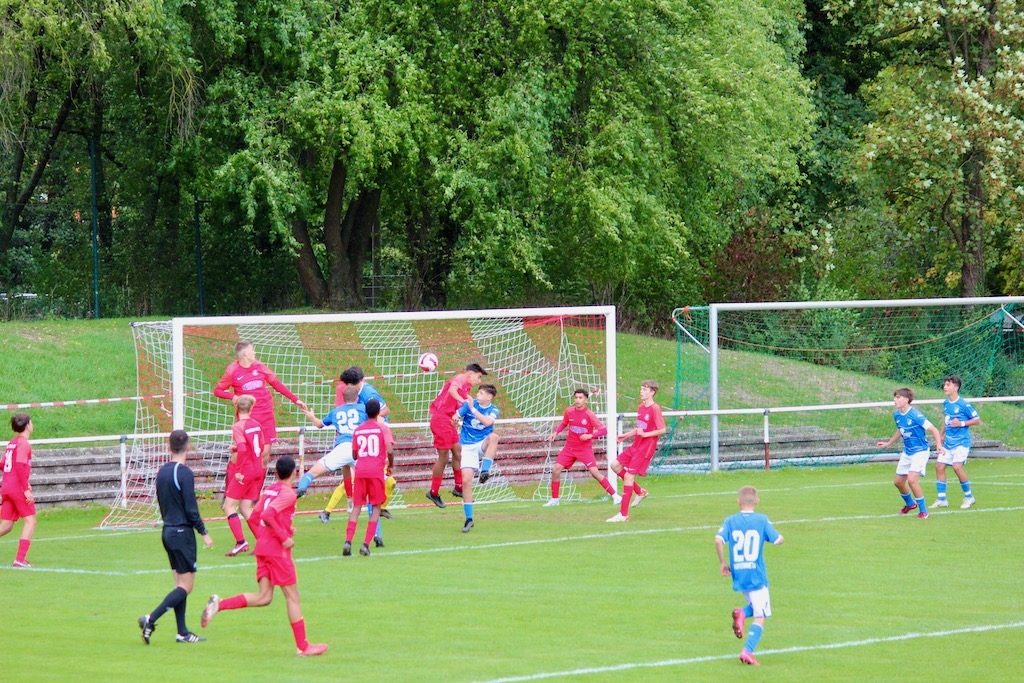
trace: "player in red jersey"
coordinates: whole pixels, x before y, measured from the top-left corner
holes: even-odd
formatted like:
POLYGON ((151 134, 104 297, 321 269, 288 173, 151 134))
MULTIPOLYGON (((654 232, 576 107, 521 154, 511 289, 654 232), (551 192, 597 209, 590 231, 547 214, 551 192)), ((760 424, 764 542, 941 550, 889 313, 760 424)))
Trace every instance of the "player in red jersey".
POLYGON ((588 389, 577 388, 574 393, 574 406, 565 409, 562 421, 547 439, 552 443, 560 432, 568 428, 565 444, 558 456, 552 472, 551 487, 551 497, 544 507, 559 506, 560 477, 564 469, 570 469, 577 460, 584 465, 592 476, 615 499, 619 498, 615 488, 599 470, 593 450, 593 439, 607 434, 607 429, 586 405, 589 398, 588 389))
POLYGON ((227 367, 224 374, 214 389, 214 395, 220 398, 231 400, 236 404, 239 397, 246 394, 253 396, 257 401, 252 417, 262 426, 268 445, 277 441, 276 423, 274 412, 274 400, 268 386, 273 388, 297 405, 301 410, 306 411, 306 404, 278 380, 275 373, 257 360, 252 342, 242 341, 235 344, 236 361, 227 367))
POLYGON ((379 416, 380 404, 375 398, 365 404, 367 420, 353 431, 353 455, 355 459, 354 488, 354 506, 349 518, 343 550, 343 556, 351 556, 351 542, 354 537, 360 512, 364 505, 371 504, 372 510, 363 544, 358 552, 365 556, 370 556, 369 541, 375 537, 381 508, 386 499, 385 482, 394 462, 394 440, 389 428, 379 416))
POLYGON ((259 533, 258 517, 252 515, 253 505, 259 500, 270 458, 270 444, 266 442, 261 424, 250 416, 258 402, 250 395, 241 395, 235 403, 239 420, 232 426, 233 453, 228 464, 225 483, 226 489, 222 507, 237 544, 225 554, 232 557, 249 549, 239 517, 246 520, 256 541, 259 533))
POLYGON ((294 459, 283 455, 276 461, 276 473, 279 481, 268 487, 254 512, 259 517, 262 527, 256 545, 258 593, 245 593, 223 599, 212 594, 202 614, 201 624, 204 629, 219 611, 251 607, 266 606, 272 603, 275 586, 279 586, 285 597, 288 615, 299 656, 313 656, 323 654, 329 647, 325 644, 310 644, 307 640, 297 584, 297 577, 292 552, 295 530, 292 525, 297 497, 293 489, 298 475, 294 459))
POLYGON ((640 404, 635 428, 619 436, 617 441, 622 442, 633 435, 635 441, 618 456, 618 461, 612 464, 613 470, 623 479, 624 489, 619 512, 606 521, 611 522, 629 521, 628 512, 631 501, 634 508, 649 493, 634 481, 637 476, 644 477, 654 455, 659 437, 666 432, 666 426, 660 406, 653 401, 658 388, 658 383, 652 379, 642 381, 640 391, 640 404))
POLYGON ((439 491, 450 454, 453 470, 456 479, 453 494, 461 497, 461 481, 458 473, 461 471, 461 455, 458 430, 453 419, 456 413, 467 399, 472 388, 480 384, 483 376, 488 374, 478 363, 469 363, 464 372, 455 375, 445 383, 438 395, 430 405, 430 428, 433 435, 433 445, 437 451, 437 458, 433 467, 431 485, 427 498, 437 506, 444 509, 445 505, 440 496, 439 491))
POLYGON ((31 471, 32 448, 28 441, 34 429, 30 416, 25 413, 16 413, 11 418, 11 427, 15 434, 7 446, 0 466, 3 472, 0 494, 0 538, 10 532, 18 519, 23 519, 23 527, 16 557, 12 566, 19 568, 28 568, 32 566, 26 560, 37 522, 34 495, 29 482, 31 471))

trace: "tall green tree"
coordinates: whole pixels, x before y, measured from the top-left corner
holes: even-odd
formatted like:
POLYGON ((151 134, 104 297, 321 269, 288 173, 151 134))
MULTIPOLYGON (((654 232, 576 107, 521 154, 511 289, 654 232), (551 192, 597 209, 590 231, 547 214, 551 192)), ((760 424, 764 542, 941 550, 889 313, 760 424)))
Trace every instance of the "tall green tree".
MULTIPOLYGON (((1000 251, 1019 227, 1024 203, 1024 89, 1024 24, 1020 20, 1022 6, 1015 0, 992 0, 982 3, 950 3, 940 0, 916 0, 893 3, 871 2, 861 37, 867 44, 883 46, 890 56, 886 66, 861 89, 876 119, 865 127, 859 157, 861 183, 876 197, 883 200, 897 229, 878 247, 915 253, 916 272, 911 274, 933 293, 953 292, 969 296, 985 294, 1000 286, 990 278, 1000 278, 1000 251)), ((837 18, 845 17, 850 5, 836 2, 831 8, 837 18)), ((1011 279, 1020 275, 1011 265, 1011 279)))

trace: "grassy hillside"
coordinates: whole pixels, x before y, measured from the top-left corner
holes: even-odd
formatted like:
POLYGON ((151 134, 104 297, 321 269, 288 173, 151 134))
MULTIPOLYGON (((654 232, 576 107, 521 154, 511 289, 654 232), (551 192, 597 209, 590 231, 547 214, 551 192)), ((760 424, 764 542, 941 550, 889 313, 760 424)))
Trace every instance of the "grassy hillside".
MULTIPOLYGON (((136 392, 135 353, 129 319, 77 321, 12 322, 0 324, 0 343, 5 351, 0 373, 0 404, 60 401, 133 396, 136 392)), ((889 400, 896 385, 891 381, 779 358, 726 351, 722 353, 721 397, 723 407, 757 407, 889 400)), ((640 381, 647 378, 657 379, 662 387, 657 398, 663 406, 674 406, 676 371, 676 343, 671 341, 626 334, 618 334, 618 393, 620 410, 630 411, 637 399, 640 381)), ((37 425, 36 438, 42 438, 129 433, 134 430, 135 406, 133 402, 31 409, 37 425)), ((991 404, 980 407, 984 424, 976 431, 980 437, 1007 441, 1008 445, 1024 448, 1024 428, 1016 424, 1022 413, 1017 406, 991 404)), ((852 418, 857 436, 875 435, 886 438, 893 432, 888 409, 856 413, 852 418)), ((692 407, 706 407, 706 361, 701 350, 686 349, 694 355, 694 367, 703 367, 703 374, 695 371, 691 392, 704 392, 704 404, 692 407)), ((760 416, 723 419, 723 423, 759 429, 760 416)), ((801 423, 807 416, 772 415, 773 427, 801 423)), ((920 398, 942 398, 942 392, 936 387, 913 386, 920 398)), ((935 422, 941 418, 941 407, 924 406, 925 413, 935 422)), ((834 417, 819 414, 827 424, 834 417)), ((12 411, 0 410, 4 416, 12 411)))

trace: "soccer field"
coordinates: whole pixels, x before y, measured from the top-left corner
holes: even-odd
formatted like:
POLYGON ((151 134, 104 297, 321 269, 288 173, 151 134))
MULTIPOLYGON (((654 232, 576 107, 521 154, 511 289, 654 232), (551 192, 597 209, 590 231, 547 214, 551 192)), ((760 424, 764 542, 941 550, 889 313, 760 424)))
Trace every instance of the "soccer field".
MULTIPOLYGON (((189 605, 189 627, 210 640, 196 645, 175 644, 173 613, 163 616, 149 646, 141 641, 136 619, 156 606, 173 584, 156 531, 95 531, 104 509, 42 511, 28 570, 11 570, 20 525, 0 542, 0 633, 4 681, 282 681, 717 681, 1019 680, 1024 631, 1021 588, 1024 461, 971 460, 968 465, 978 505, 962 512, 958 485, 950 483, 950 507, 924 520, 896 515, 902 501, 892 485, 893 464, 647 478, 651 496, 633 511, 629 524, 604 523, 616 510, 594 483, 584 488, 584 501, 549 509, 527 502, 477 505, 475 530, 462 535, 462 506, 402 508, 384 528, 387 546, 368 557, 341 557, 344 514, 324 525, 313 515, 296 517, 296 557, 309 642, 328 642, 331 650, 319 659, 297 659, 280 591, 271 606, 219 613, 207 629, 199 629, 199 616, 207 597, 255 590, 253 557, 225 558, 232 539, 224 521, 211 523, 214 551, 200 551, 200 569, 189 605), (732 636, 730 610, 743 602, 719 572, 712 539, 721 521, 736 510, 736 490, 745 483, 759 487, 761 506, 785 538, 783 546, 765 548, 773 611, 758 649, 759 669, 744 666, 737 658, 743 643, 732 636)), ((924 486, 929 502, 935 498, 931 465, 924 486)), ((418 501, 423 492, 407 491, 406 501, 418 501)))

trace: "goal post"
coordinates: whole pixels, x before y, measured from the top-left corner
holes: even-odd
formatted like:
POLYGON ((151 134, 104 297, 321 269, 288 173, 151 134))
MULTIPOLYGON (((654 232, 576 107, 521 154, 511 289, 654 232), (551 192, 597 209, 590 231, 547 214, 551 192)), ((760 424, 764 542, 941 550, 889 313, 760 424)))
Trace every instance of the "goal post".
MULTIPOLYGON (((233 344, 241 340, 254 342, 257 358, 320 417, 335 406, 335 392, 342 369, 359 365, 390 407, 389 419, 399 449, 395 474, 404 495, 428 485, 435 454, 430 440, 428 407, 446 380, 472 362, 480 363, 490 373, 483 381, 497 385, 501 418, 495 428, 501 440, 495 466, 497 474, 474 490, 478 501, 532 497, 550 454, 545 439, 579 385, 592 391, 591 407, 613 429, 617 416, 615 312, 614 306, 590 306, 484 310, 206 317, 185 317, 166 321, 134 323, 139 386, 136 434, 164 435, 172 429, 187 429, 195 444, 190 459, 204 496, 203 516, 217 516, 217 496, 222 487, 234 414, 230 402, 213 396, 212 390, 233 358, 233 344), (417 358, 429 350, 440 358, 435 372, 420 371, 417 358)), ((166 460, 165 438, 139 437, 132 444, 125 487, 102 526, 132 526, 154 522, 157 517, 152 483, 160 463, 166 460)), ((273 391, 279 436, 273 453, 300 456, 308 468, 333 445, 334 430, 316 430, 294 404, 273 391)), ((300 510, 321 508, 341 478, 335 475, 319 477, 307 496, 300 500, 300 510)), ((614 453, 613 436, 598 451, 614 453)))
MULTIPOLYGON (((1004 399, 1006 411, 1020 413, 1017 401, 1024 392, 1024 324, 1021 313, 1024 296, 888 300, 722 303, 676 309, 672 316, 677 329, 676 409, 708 412, 676 422, 672 437, 667 439, 662 459, 669 458, 673 449, 699 450, 696 444, 704 438, 709 469, 720 468, 725 438, 733 451, 742 451, 742 443, 752 447, 760 418, 775 409, 773 420, 791 431, 785 438, 801 443, 803 452, 814 452, 813 443, 820 443, 822 452, 870 453, 872 445, 865 431, 873 424, 880 435, 892 426, 877 418, 888 410, 876 407, 873 418, 851 410, 834 409, 842 405, 886 401, 897 386, 908 385, 921 397, 939 403, 938 409, 930 407, 932 422, 941 418, 942 377, 958 374, 964 382, 960 393, 967 398, 1004 399), (741 410, 750 414, 747 418, 728 412, 741 410)), ((985 420, 980 432, 985 438, 1003 441, 1017 421, 985 420)))

